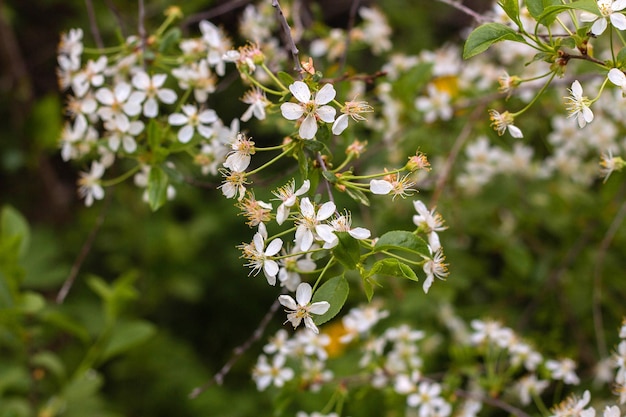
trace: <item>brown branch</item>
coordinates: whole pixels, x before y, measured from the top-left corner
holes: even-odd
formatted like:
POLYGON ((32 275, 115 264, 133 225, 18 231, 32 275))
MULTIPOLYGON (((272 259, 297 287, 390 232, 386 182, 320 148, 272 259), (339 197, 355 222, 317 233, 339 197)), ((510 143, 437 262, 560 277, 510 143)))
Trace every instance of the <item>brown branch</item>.
POLYGON ((438 201, 451 173, 453 167, 460 151, 471 134, 473 125, 472 121, 479 117, 479 115, 485 112, 486 105, 482 105, 476 106, 469 118, 469 121, 464 124, 463 128, 457 137, 444 166, 437 180, 430 205, 432 207, 436 206, 438 201))
POLYGON ((299 56, 299 51, 295 44, 291 33, 291 29, 285 17, 278 1, 279 0, 272 0, 272 6, 276 9, 279 21, 280 21, 286 40, 294 61, 294 70, 298 72, 298 74, 302 74, 302 67, 300 63, 299 56))
POLYGON ((57 295, 56 300, 57 304, 62 304, 67 296, 73 285, 84 261, 91 250, 96 237, 103 223, 112 199, 112 193, 107 193, 107 197, 105 203, 102 208, 90 233, 82 247, 74 263, 73 264, 69 275, 63 284, 57 295))
POLYGON ((145 27, 145 7, 144 0, 138 0, 138 33, 140 40, 140 46, 143 56, 144 68, 145 66, 145 55, 147 43, 147 35, 145 27))
POLYGON ((104 49, 104 43, 101 36, 98 26, 96 18, 92 0, 85 0, 85 5, 87 13, 91 31, 93 37, 96 45, 100 49, 104 49))
POLYGON ((224 14, 229 12, 237 8, 245 5, 252 2, 252 0, 232 0, 234 1, 229 1, 222 4, 204 12, 197 13, 189 17, 182 22, 181 26, 186 28, 192 24, 196 23, 203 20, 207 20, 224 14))
POLYGON ((127 37, 127 33, 126 26, 119 10, 112 1, 113 0, 105 0, 105 2, 107 6, 110 10, 114 16, 118 23, 118 27, 119 27, 122 35, 125 39, 127 37))
POLYGON ((194 388, 188 397, 192 399, 196 398, 214 384, 222 385, 225 377, 228 374, 232 367, 240 358, 252 345, 254 343, 261 338, 272 318, 280 306, 278 299, 276 299, 267 312, 252 335, 242 344, 234 349, 231 358, 222 367, 218 373, 214 375, 214 377, 201 386, 194 388))
POLYGON ((440 2, 448 5, 460 11, 473 18, 476 22, 480 24, 490 22, 493 20, 478 13, 464 5, 463 5, 461 1, 449 0, 437 0, 440 2))
POLYGON ((349 14, 348 24, 346 30, 346 38, 344 46, 344 51, 341 57, 339 68, 339 73, 343 73, 347 62, 347 56, 351 41, 350 33, 354 26, 356 18, 356 14, 359 8, 360 0, 353 0, 351 6, 349 14))
MULTIPOLYGON (((602 293, 601 289, 602 271, 604 264, 604 258, 609 247, 626 216, 626 200, 620 207, 599 246, 594 269, 594 278, 592 304, 592 311, 598 350, 599 355, 603 358, 607 358, 608 354, 604 332, 602 311, 601 307, 602 293)), ((622 187, 618 196, 621 199, 624 193, 624 187, 622 187)))
POLYGON ((491 397, 465 391, 463 390, 457 389, 454 391, 456 395, 463 398, 476 400, 494 407, 498 408, 507 412, 517 417, 532 417, 522 410, 496 398, 491 397))

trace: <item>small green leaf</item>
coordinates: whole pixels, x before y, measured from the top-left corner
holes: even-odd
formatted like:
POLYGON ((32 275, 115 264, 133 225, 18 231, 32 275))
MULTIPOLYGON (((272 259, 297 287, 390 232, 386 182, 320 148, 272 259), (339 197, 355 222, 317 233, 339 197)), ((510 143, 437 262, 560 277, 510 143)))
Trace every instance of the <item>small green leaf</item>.
POLYGON ((511 28, 505 25, 498 23, 488 23, 480 26, 473 31, 469 36, 464 46, 463 57, 464 59, 468 59, 485 51, 493 44, 501 41, 508 40, 525 43, 524 38, 511 28))
POLYGON ((2 208, 0 216, 0 239, 4 239, 17 237, 19 240, 19 251, 18 256, 23 256, 28 248, 30 240, 30 229, 28 223, 24 217, 14 207, 7 205, 2 208))
POLYGON ((520 21, 520 17, 519 4, 518 0, 500 0, 499 4, 508 16, 510 17, 512 21, 519 25, 520 21))
POLYGON ((332 250, 333 255, 342 265, 348 269, 355 269, 360 259, 360 246, 357 240, 351 236, 348 232, 335 232, 335 234, 338 238, 339 242, 332 250))
POLYGON ((368 275, 372 275, 377 274, 409 279, 417 282, 419 279, 411 267, 395 258, 387 258, 382 260, 377 261, 368 272, 368 275))
POLYGON ((616 66, 619 68, 626 66, 626 47, 625 47, 621 49, 617 55, 616 60, 616 66))
POLYGON ((334 185, 337 181, 337 176, 332 172, 324 170, 322 173, 323 177, 329 182, 334 185))
POLYGON ((303 140, 303 144, 305 148, 314 152, 319 152, 325 149, 325 145, 321 142, 317 140, 313 139, 309 140, 303 140))
POLYGON ((149 122, 147 128, 147 141, 150 148, 153 151, 161 147, 161 143, 162 135, 162 131, 159 127, 158 123, 153 117, 149 122))
POLYGON ((369 207, 370 203, 365 193, 357 189, 347 187, 345 191, 353 200, 360 204, 362 204, 368 207, 369 207))
POLYGON ((418 236, 408 231, 390 231, 381 236, 376 243, 374 247, 374 251, 397 250, 402 250, 412 252, 424 257, 430 257, 430 251, 426 242, 418 236))
POLYGON ((278 79, 287 87, 295 82, 294 78, 289 74, 283 71, 279 71, 277 74, 278 79))
POLYGON ((54 353, 50 351, 42 351, 33 355, 30 360, 32 367, 37 367, 42 368, 46 370, 54 375, 60 380, 65 379, 66 375, 66 370, 65 365, 61 359, 54 353))
POLYGON ((583 10, 600 16, 600 12, 596 0, 580 0, 567 4, 558 4, 545 7, 543 12, 537 19, 538 23, 548 26, 554 22, 559 13, 569 10, 583 10))
POLYGON ((152 211, 156 211, 166 202, 167 196, 167 189, 169 181, 166 173, 161 167, 153 166, 150 171, 149 179, 147 188, 149 204, 152 211))
POLYGON ((371 302, 374 292, 374 286, 372 282, 372 279, 368 277, 363 277, 362 282, 363 284, 363 288, 367 298, 368 302, 371 302))
POLYGON ((103 353, 102 360, 105 361, 130 349, 144 342, 155 334, 156 330, 154 325, 144 320, 135 320, 133 321, 121 322, 117 323, 113 329, 111 337, 106 345, 103 353))
POLYGON ((178 44, 182 34, 181 30, 177 26, 167 31, 164 35, 159 46, 159 52, 167 52, 171 48, 177 44, 178 44))
POLYGON ((314 323, 320 325, 332 319, 342 308, 347 298, 349 291, 349 286, 347 281, 343 275, 329 279, 316 290, 313 296, 312 302, 325 301, 329 302, 330 306, 329 310, 325 314, 317 316, 313 316, 314 323))

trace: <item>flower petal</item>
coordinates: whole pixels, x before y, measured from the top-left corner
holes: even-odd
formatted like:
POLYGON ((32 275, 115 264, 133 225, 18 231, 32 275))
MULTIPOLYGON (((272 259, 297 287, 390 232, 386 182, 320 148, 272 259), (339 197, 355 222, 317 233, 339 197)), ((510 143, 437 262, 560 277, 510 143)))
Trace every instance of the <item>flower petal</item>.
POLYGON ((298 285, 296 292, 296 298, 298 305, 303 306, 308 305, 311 299, 312 295, 312 287, 307 283, 302 283, 298 285))
POLYGON ((321 302, 316 302, 311 304, 309 310, 309 312, 313 314, 320 315, 324 314, 329 310, 330 306, 330 304, 326 301, 319 301, 321 302))
POLYGON ((336 109, 330 106, 323 106, 319 108, 318 108, 316 112, 320 119, 327 123, 331 123, 334 122, 336 113, 336 109))
POLYGON ((299 129, 299 134, 302 139, 313 139, 317 131, 317 123, 315 117, 312 115, 308 115, 304 120, 301 125, 299 129))
POLYGON ((344 114, 342 114, 336 119, 332 127, 332 133, 335 135, 340 135, 348 126, 348 115, 344 114))
POLYGON ((291 296, 285 295, 280 295, 278 298, 280 304, 287 308, 291 310, 297 310, 297 305, 295 301, 291 296))
POLYGON ((288 87, 295 98, 302 103, 306 103, 310 101, 311 97, 311 93, 308 85, 301 81, 296 81, 288 87))
POLYGON ((304 114, 304 110, 301 105, 294 103, 289 102, 281 104, 281 108, 281 112, 284 118, 288 120, 296 120, 300 118, 304 114))
POLYGON ((380 195, 384 195, 388 194, 393 190, 393 186, 390 182, 383 180, 371 180, 370 183, 370 191, 374 194, 380 195))
POLYGON ((623 87, 626 83, 626 75, 620 70, 616 68, 612 68, 609 72, 608 75, 608 79, 614 84, 618 86, 623 87))
POLYGON ((336 95, 336 92, 332 84, 325 84, 317 93, 315 98, 315 102, 319 105, 323 105, 328 103, 334 99, 336 95))

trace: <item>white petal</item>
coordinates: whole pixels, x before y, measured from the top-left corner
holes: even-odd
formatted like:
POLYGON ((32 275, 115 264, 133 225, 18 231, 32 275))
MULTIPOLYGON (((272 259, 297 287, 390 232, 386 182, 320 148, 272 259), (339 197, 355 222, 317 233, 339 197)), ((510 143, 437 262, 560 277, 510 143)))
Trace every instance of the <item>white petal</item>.
POLYGON ((314 323, 311 317, 308 316, 304 318, 305 324, 305 326, 316 334, 320 333, 317 327, 314 323))
POLYGON ((300 210, 303 217, 312 218, 315 214, 314 207, 309 198, 307 197, 306 197, 301 200, 300 205, 300 210))
POLYGON ((523 138, 523 134, 521 130, 517 127, 513 125, 508 125, 508 130, 512 137, 517 139, 522 138, 523 138))
POLYGON ((307 192, 310 188, 310 179, 309 181, 308 179, 304 181, 302 186, 295 192, 295 196, 299 196, 307 192))
POLYGON ((293 298, 291 296, 285 295, 280 295, 278 298, 280 304, 287 308, 291 310, 297 310, 297 305, 293 298))
MULTIPOLYGON (((611 5, 611 10, 614 12, 620 11, 626 8, 626 0, 615 0, 611 5)), ((610 15, 613 16, 613 15, 614 14, 610 15)))
POLYGON ((582 112, 584 119, 587 123, 591 123, 593 121, 594 117, 594 115, 590 108, 586 107, 583 107, 582 112))
POLYGON ((111 106, 115 101, 115 99, 113 93, 107 88, 102 88, 98 90, 97 89, 95 96, 98 101, 103 104, 111 106))
POLYGON ((308 305, 311 299, 312 295, 312 287, 307 283, 302 283, 297 287, 296 294, 296 298, 298 305, 303 306, 308 305))
POLYGON ((136 87, 137 89, 144 90, 148 89, 150 86, 150 77, 143 71, 142 71, 135 74, 132 79, 132 85, 136 87))
POLYGON ((201 124, 197 126, 198 131, 202 136, 206 138, 210 138, 213 134, 213 129, 204 125, 201 125, 201 124))
POLYGON ((169 115, 168 120, 169 124, 175 126, 177 126, 185 124, 189 121, 188 117, 180 113, 176 113, 169 115))
POLYGON ((349 230, 349 234, 356 239, 360 240, 369 238, 371 236, 371 232, 367 229, 359 227, 349 230))
POLYGON ((317 131, 317 123, 315 117, 309 114, 304 120, 301 125, 299 129, 299 134, 302 139, 313 139, 317 131))
POLYGON ((317 93, 315 98, 315 102, 319 105, 323 105, 328 103, 334 99, 336 95, 336 92, 332 84, 325 84, 317 93))
POLYGON ((384 195, 388 194, 393 190, 393 186, 390 182, 383 180, 371 180, 370 185, 370 191, 374 194, 380 195, 384 195))
POLYGON ((202 123, 207 124, 215 122, 218 118, 216 113, 213 109, 208 109, 203 111, 198 115, 198 120, 202 123))
POLYGON ((323 106, 319 108, 318 108, 316 112, 320 119, 327 123, 331 123, 335 120, 336 110, 336 109, 330 106, 323 106))
POLYGON ((175 102, 177 98, 176 94, 173 90, 169 89, 162 89, 157 91, 157 96, 161 102, 168 104, 171 104, 175 102))
POLYGON ((278 208, 277 210, 276 219, 277 224, 282 225, 282 224, 287 218, 290 212, 290 208, 283 204, 281 204, 278 208))
POLYGON ((583 90, 581 85, 578 80, 575 80, 572 84, 571 89, 572 93, 574 96, 574 97, 578 98, 582 97, 583 90))
POLYGON ((157 101, 153 98, 149 98, 144 104, 143 109, 143 113, 146 117, 151 118, 155 118, 158 114, 158 105, 157 101))
POLYGON ((613 26, 620 30, 625 30, 626 28, 626 16, 620 13, 612 13, 610 17, 611 22, 613 26))
POLYGON ((294 103, 289 102, 281 104, 281 112, 284 118, 291 120, 297 120, 303 115, 304 111, 303 107, 301 105, 294 103))
POLYGON ((265 251, 265 255, 268 256, 272 256, 276 254, 281 250, 283 243, 283 242, 280 238, 276 238, 270 242, 265 251))
POLYGON ((339 135, 347 128, 348 124, 348 115, 344 114, 341 114, 335 121, 332 127, 332 133, 335 135, 339 135))
POLYGON ((268 280, 269 285, 274 285, 276 281, 276 275, 278 274, 279 268, 279 267, 276 261, 272 260, 267 260, 264 262, 263 271, 264 269, 264 274, 268 280))
POLYGON ((334 229, 329 225, 325 224, 315 226, 315 231, 320 238, 326 242, 334 246, 338 243, 338 240, 334 233, 334 229))
POLYGON ((597 19, 599 18, 598 15, 588 12, 584 12, 584 11, 580 13, 580 20, 584 22, 593 22, 597 19))
POLYGON ((121 102, 125 101, 130 95, 132 90, 131 86, 124 82, 122 82, 117 84, 114 88, 114 94, 116 99, 121 102))
POLYGON ((178 138, 181 143, 187 143, 192 139, 194 131, 193 127, 189 125, 185 125, 179 132, 178 134, 178 138))
POLYGON ((318 302, 312 303, 309 309, 310 313, 318 315, 325 314, 328 310, 330 308, 330 304, 325 301, 322 301, 318 302))
POLYGON ((616 68, 612 68, 609 72, 608 75, 608 79, 614 84, 618 86, 623 87, 626 83, 626 75, 620 70, 616 68))
POLYGON ((302 103, 306 103, 310 101, 311 95, 310 89, 309 89, 308 85, 301 81, 296 81, 288 87, 295 98, 302 103))
POLYGON ((607 20, 604 18, 600 18, 594 22, 591 29, 592 34, 596 35, 596 36, 601 34, 606 30, 607 26, 607 20))
POLYGON ((428 275, 426 279, 423 284, 423 291, 426 293, 428 293, 430 287, 431 287, 434 280, 434 275, 430 274, 432 275, 428 275))
POLYGON ((317 220, 324 220, 328 218, 333 215, 336 209, 336 208, 335 204, 331 201, 324 203, 320 208, 316 217, 317 220))
POLYGON ((311 247, 313 243, 313 236, 312 232, 307 229, 306 229, 304 233, 302 235, 300 243, 300 250, 303 251, 308 251, 311 247))

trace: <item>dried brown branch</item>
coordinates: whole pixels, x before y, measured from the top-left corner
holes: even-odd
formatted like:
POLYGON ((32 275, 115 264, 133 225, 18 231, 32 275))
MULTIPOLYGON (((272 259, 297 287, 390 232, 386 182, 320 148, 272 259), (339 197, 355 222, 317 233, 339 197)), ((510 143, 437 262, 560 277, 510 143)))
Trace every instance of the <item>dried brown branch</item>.
POLYGON ((468 7, 463 5, 461 1, 449 0, 437 0, 442 3, 446 4, 462 12, 471 17, 479 24, 490 22, 493 20, 476 12, 468 7))
POLYGON ((85 0, 85 5, 87 13, 91 31, 94 41, 96 45, 99 49, 104 49, 104 43, 101 36, 98 26, 96 18, 92 0, 85 0))
POLYGON ((196 398, 214 384, 222 385, 225 377, 230 371, 232 367, 249 348, 257 341, 261 338, 272 318, 280 306, 278 299, 270 306, 268 311, 262 319, 256 329, 248 339, 242 344, 234 349, 231 358, 222 367, 219 372, 214 375, 214 377, 201 386, 194 388, 188 397, 192 399, 196 398))
POLYGON ((301 74, 302 68, 299 57, 299 51, 295 44, 294 40, 291 33, 291 29, 285 17, 278 1, 279 0, 272 0, 272 6, 275 8, 285 36, 288 48, 289 48, 293 58, 294 64, 294 70, 301 74))

